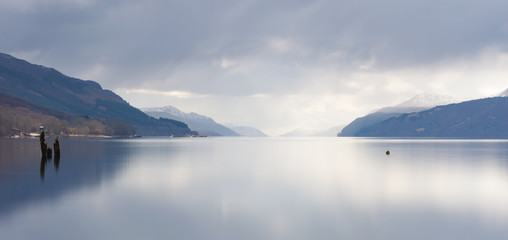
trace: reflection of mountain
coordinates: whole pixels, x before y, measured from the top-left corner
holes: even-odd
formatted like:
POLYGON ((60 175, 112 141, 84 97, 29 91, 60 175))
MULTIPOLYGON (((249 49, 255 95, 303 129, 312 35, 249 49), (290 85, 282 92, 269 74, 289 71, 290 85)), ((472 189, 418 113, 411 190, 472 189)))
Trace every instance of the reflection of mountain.
MULTIPOLYGON (((53 159, 48 159, 44 171, 44 180, 41 182, 41 162, 39 140, 0 140, 0 216, 6 215, 15 210, 31 203, 55 199, 77 189, 88 187, 94 187, 114 177, 116 173, 122 169, 125 164, 126 157, 129 153, 128 142, 103 140, 98 141, 82 140, 60 140, 62 154, 58 167, 53 159)), ((48 139, 49 144, 54 141, 48 139)))
POLYGON ((390 107, 386 107, 378 110, 373 113, 367 115, 356 119, 345 127, 342 130, 339 134, 339 136, 357 136, 359 131, 363 128, 368 127, 385 120, 393 117, 397 117, 405 113, 417 112, 432 108, 432 107, 445 104, 447 104, 457 101, 452 97, 444 95, 429 94, 420 94, 404 102, 394 106, 390 107))
POLYGON ((15 58, 9 55, 0 53, 0 93, 46 108, 79 116, 84 116, 101 119, 118 119, 123 120, 133 125, 136 129, 137 134, 146 135, 179 135, 192 134, 184 123, 171 120, 165 120, 161 121, 150 117, 138 109, 131 106, 123 99, 111 91, 103 89, 98 83, 91 81, 86 81, 66 76, 54 69, 32 64, 23 60, 15 58))
POLYGON ((215 122, 212 118, 195 113, 185 113, 181 111, 175 107, 171 106, 165 106, 167 107, 151 108, 146 108, 142 109, 145 113, 153 117, 158 118, 167 118, 172 119, 183 122, 188 124, 189 128, 197 132, 202 135, 215 136, 239 136, 239 134, 227 127, 222 125, 215 122))

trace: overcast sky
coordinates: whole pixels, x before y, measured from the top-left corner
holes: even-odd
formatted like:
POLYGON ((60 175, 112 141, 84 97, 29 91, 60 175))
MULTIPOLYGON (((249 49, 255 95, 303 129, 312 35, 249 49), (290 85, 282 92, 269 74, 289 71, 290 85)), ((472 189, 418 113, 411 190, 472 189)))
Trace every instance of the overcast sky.
POLYGON ((433 93, 450 95, 463 100, 490 96, 508 88, 508 1, 386 0, 317 1, 294 0, 267 1, 257 0, 188 0, 184 1, 152 0, 137 1, 133 0, 0 0, 0 51, 31 62, 55 68, 67 75, 99 82, 104 88, 111 89, 136 107, 175 106, 186 112, 195 112, 213 117, 217 122, 230 122, 257 127, 272 135, 277 135, 299 127, 328 127, 344 124, 377 108, 397 104, 419 93, 433 93))

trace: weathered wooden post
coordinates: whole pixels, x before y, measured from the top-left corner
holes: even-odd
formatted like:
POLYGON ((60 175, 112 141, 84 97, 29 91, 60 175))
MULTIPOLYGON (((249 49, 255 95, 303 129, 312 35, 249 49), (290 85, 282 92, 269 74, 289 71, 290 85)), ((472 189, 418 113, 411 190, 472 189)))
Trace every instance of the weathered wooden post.
POLYGON ((44 131, 45 130, 41 131, 40 135, 40 139, 41 153, 44 158, 48 157, 47 156, 47 144, 45 142, 45 135, 44 131))

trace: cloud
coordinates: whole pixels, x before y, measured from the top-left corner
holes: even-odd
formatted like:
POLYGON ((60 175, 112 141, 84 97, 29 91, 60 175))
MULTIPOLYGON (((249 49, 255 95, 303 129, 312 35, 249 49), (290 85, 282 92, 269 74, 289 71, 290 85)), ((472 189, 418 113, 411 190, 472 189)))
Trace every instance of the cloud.
POLYGON ((380 2, 376 0, 342 1, 305 0, 287 1, 218 0, 174 1, 153 0, 147 1, 118 0, 110 1, 78 0, 10 1, 0 0, 0 30, 3 34, 0 40, 1 50, 35 63, 53 67, 68 75, 97 81, 109 89, 119 89, 120 95, 136 105, 147 106, 144 97, 157 98, 160 105, 207 106, 206 113, 228 121, 244 121, 240 114, 248 109, 256 113, 252 118, 271 123, 267 128, 273 129, 296 125, 296 119, 325 118, 329 122, 350 120, 375 108, 396 104, 422 92, 442 93, 464 98, 479 97, 505 89, 508 27, 508 1, 439 1, 393 0, 380 2), (331 108, 331 103, 322 99, 328 98, 346 102, 350 107, 331 108), (305 96, 303 102, 294 96, 305 96))
POLYGON ((135 94, 154 95, 158 95, 171 97, 180 98, 186 98, 184 99, 191 98, 205 98, 210 97, 206 95, 202 95, 189 92, 177 91, 160 91, 156 90, 140 89, 117 89, 116 92, 124 93, 128 94, 137 93, 135 94))

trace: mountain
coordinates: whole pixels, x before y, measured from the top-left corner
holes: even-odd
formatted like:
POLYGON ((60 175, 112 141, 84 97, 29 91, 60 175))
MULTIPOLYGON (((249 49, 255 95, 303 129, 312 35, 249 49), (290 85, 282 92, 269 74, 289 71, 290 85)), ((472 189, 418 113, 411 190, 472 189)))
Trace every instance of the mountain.
POLYGON ((495 97, 508 97, 508 89, 507 89, 502 92, 494 96, 495 97))
POLYGON ((338 133, 342 130, 344 126, 342 125, 340 126, 336 126, 326 129, 322 128, 310 127, 309 126, 305 127, 301 127, 293 130, 284 134, 280 135, 282 137, 336 137, 338 133))
POLYGON ((370 126, 385 120, 393 117, 397 117, 405 113, 417 112, 429 109, 436 106, 448 104, 457 101, 453 97, 445 95, 429 94, 419 94, 408 100, 394 106, 382 108, 374 112, 363 117, 358 118, 353 121, 345 127, 341 131, 338 136, 357 136, 359 130, 366 127, 370 126))
POLYGON ((247 126, 243 126, 237 125, 230 123, 223 124, 237 133, 242 136, 249 137, 266 137, 269 136, 265 134, 265 133, 258 129, 251 127, 247 126))
POLYGON ((358 118, 353 121, 344 127, 340 133, 337 135, 343 137, 357 136, 359 131, 364 128, 375 124, 390 118, 399 116, 403 113, 399 113, 395 112, 396 113, 388 112, 375 112, 362 117, 358 118))
POLYGON ((463 138, 508 138, 508 98, 506 97, 494 97, 435 107, 431 109, 419 112, 402 114, 402 115, 385 120, 359 130, 356 136, 383 137, 440 137, 463 138))
POLYGON ((426 107, 434 105, 440 105, 447 104, 447 103, 455 101, 454 97, 448 95, 434 94, 419 94, 406 101, 399 104, 395 105, 395 107, 426 107))
POLYGON ((215 136, 240 136, 239 134, 227 127, 217 123, 211 118, 206 116, 200 115, 196 113, 186 113, 181 111, 175 107, 171 106, 164 106, 166 107, 148 108, 141 108, 145 113, 153 117, 160 118, 160 117, 165 118, 173 119, 179 121, 184 122, 188 125, 190 129, 197 132, 202 135, 215 136))
POLYGON ((335 126, 328 129, 324 131, 313 134, 312 136, 321 137, 336 137, 342 130, 345 126, 343 125, 339 125, 341 126, 335 126))
POLYGON ((183 123, 177 121, 166 119, 156 119, 147 115, 138 109, 131 106, 123 99, 111 91, 103 89, 99 84, 93 81, 86 81, 66 76, 54 69, 30 63, 7 54, 0 53, 0 93, 46 108, 79 116, 85 116, 91 118, 110 120, 116 119, 125 121, 134 126, 137 134, 144 135, 187 135, 192 134, 191 130, 183 123))
POLYGON ((14 98, 0 93, 0 136, 18 135, 22 133, 38 132, 40 124, 45 126, 45 130, 52 134, 65 135, 99 135, 122 136, 129 136, 135 133, 134 128, 128 123, 122 120, 109 120, 93 119, 85 117, 76 116, 71 114, 57 111, 32 104, 20 99, 14 98))
POLYGON ((279 136, 284 137, 306 137, 311 136, 315 134, 321 130, 311 129, 298 128, 279 136))

